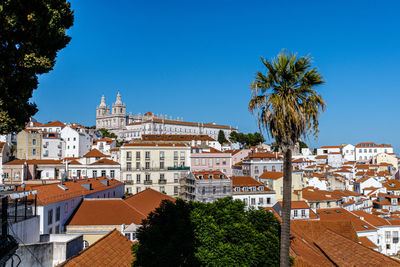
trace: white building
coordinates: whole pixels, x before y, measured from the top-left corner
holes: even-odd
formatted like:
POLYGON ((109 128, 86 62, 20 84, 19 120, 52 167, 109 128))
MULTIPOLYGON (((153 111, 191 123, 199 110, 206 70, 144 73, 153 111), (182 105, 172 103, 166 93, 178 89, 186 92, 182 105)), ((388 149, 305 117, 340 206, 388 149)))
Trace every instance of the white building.
POLYGON ((42 139, 41 159, 60 159, 64 157, 65 146, 65 142, 64 141, 61 137, 59 132, 43 132, 42 139))
POLYGON ((262 183, 249 176, 236 176, 234 177, 229 177, 232 181, 232 188, 233 186, 232 196, 233 200, 238 199, 245 203, 246 208, 261 208, 272 207, 275 203, 275 192, 267 187, 262 183))
POLYGON ((109 155, 111 154, 111 150, 114 148, 116 148, 116 140, 109 138, 103 138, 94 141, 92 147, 92 149, 96 149, 98 150, 102 153, 109 155))
POLYGON ((341 153, 341 146, 323 146, 317 149, 317 154, 318 156, 323 155, 327 155, 331 153, 341 153))
POLYGON ((0 184, 3 184, 3 163, 5 163, 9 161, 11 154, 11 152, 8 143, 4 142, 0 142, 0 184))
POLYGON ((65 142, 65 157, 81 157, 85 154, 89 152, 93 141, 93 137, 88 134, 84 129, 82 129, 68 125, 61 130, 61 137, 65 142))
POLYGON ((342 150, 342 154, 346 162, 347 161, 355 161, 355 146, 351 144, 346 144, 348 145, 343 146, 342 150))
POLYGON ((81 158, 72 160, 67 163, 68 178, 74 178, 72 177, 81 178, 88 178, 105 177, 118 180, 122 180, 120 174, 121 167, 120 163, 111 160, 109 156, 102 153, 96 149, 93 149, 81 158))
POLYGON ((119 139, 129 140, 136 139, 141 139, 143 135, 150 134, 183 135, 181 134, 200 135, 208 135, 217 141, 219 131, 222 130, 227 138, 230 136, 231 131, 236 131, 239 129, 223 125, 218 125, 214 123, 205 123, 185 122, 182 118, 172 119, 172 117, 167 118, 167 115, 158 115, 148 112, 143 115, 140 114, 136 115, 126 114, 126 106, 122 102, 120 93, 118 93, 116 101, 112 106, 110 114, 110 107, 106 105, 104 96, 102 96, 100 105, 96 109, 96 129, 104 128, 118 135, 119 139))
POLYGON ((393 147, 390 145, 384 144, 378 145, 374 143, 370 142, 368 143, 360 143, 356 145, 355 150, 355 154, 356 160, 362 161, 366 161, 371 159, 376 155, 382 153, 393 153, 393 147))
POLYGON ((327 164, 331 166, 336 168, 342 166, 343 164, 343 157, 341 153, 339 152, 332 152, 327 155, 327 164))

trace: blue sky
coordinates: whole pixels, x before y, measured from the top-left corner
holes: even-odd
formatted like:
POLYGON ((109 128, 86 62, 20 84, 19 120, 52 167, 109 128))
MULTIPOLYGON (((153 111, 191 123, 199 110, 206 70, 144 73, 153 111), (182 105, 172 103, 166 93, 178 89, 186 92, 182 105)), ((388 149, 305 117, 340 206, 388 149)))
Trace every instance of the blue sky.
POLYGON ((72 39, 69 45, 59 53, 54 71, 40 77, 40 84, 33 97, 40 111, 34 117, 41 122, 60 120, 66 122, 77 122, 87 126, 95 124, 95 108, 100 102, 101 94, 105 95, 107 104, 111 105, 119 90, 129 112, 135 113, 148 111, 182 117, 185 121, 213 122, 239 127, 240 131, 249 132, 257 129, 254 117, 249 114, 247 107, 250 96, 249 86, 256 71, 263 70, 259 57, 272 58, 283 49, 313 56, 315 64, 328 82, 319 89, 327 103, 327 109, 321 117, 319 139, 310 138, 309 143, 313 146, 363 142, 367 141, 392 144, 398 153, 400 144, 397 133, 400 128, 397 117, 397 110, 399 98, 400 26, 398 12, 400 5, 398 1, 198 1, 107 1, 93 0, 77 1, 73 0, 72 7, 75 11, 75 24, 68 32, 72 39))

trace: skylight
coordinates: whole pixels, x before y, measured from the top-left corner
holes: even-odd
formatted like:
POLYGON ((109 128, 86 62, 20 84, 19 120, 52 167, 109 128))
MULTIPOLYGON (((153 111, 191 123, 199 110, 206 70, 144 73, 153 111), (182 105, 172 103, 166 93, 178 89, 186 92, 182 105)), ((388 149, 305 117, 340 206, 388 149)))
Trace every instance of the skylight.
POLYGON ((342 212, 338 210, 334 210, 336 211, 335 212, 340 213, 342 212))
POLYGON ((323 211, 327 214, 332 214, 328 211, 323 211))
POLYGON ((370 229, 370 227, 366 225, 362 225, 364 228, 369 229, 370 229))

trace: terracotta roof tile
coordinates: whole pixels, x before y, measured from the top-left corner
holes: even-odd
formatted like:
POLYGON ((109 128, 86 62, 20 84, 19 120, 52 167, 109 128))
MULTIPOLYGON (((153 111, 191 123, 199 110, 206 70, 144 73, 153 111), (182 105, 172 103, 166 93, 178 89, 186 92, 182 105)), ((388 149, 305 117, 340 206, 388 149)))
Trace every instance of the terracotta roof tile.
POLYGON ((122 146, 125 147, 187 147, 187 145, 186 144, 176 143, 141 143, 137 142, 139 143, 127 143, 122 146))
POLYGON ((152 211, 159 206, 162 200, 169 200, 174 202, 176 200, 175 199, 152 189, 147 189, 145 190, 140 192, 136 194, 125 199, 126 202, 137 210, 143 214, 147 215, 152 211))
POLYGON ((59 121, 52 121, 54 122, 50 122, 46 124, 43 124, 42 127, 65 127, 65 124, 59 121))
POLYGON ((276 180, 282 178, 283 178, 283 172, 278 172, 266 171, 262 173, 260 177, 262 179, 271 179, 276 180))
POLYGON ((93 149, 84 155, 82 156, 87 158, 90 157, 94 157, 98 158, 111 157, 108 155, 106 155, 102 153, 98 150, 94 148, 95 149, 93 149))
POLYGON ((220 171, 195 171, 191 173, 194 175, 195 179, 199 180, 204 179, 228 179, 228 178, 225 174, 220 171))
POLYGON ((75 256, 57 266, 80 266, 84 267, 103 266, 122 266, 130 267, 133 260, 133 256, 131 248, 133 244, 133 242, 129 240, 118 231, 115 229, 103 237, 75 256))
POLYGON ((142 141, 175 141, 179 142, 180 141, 184 142, 195 141, 217 141, 207 135, 164 135, 166 134, 159 135, 153 134, 149 134, 147 135, 142 135, 142 141))
POLYGON ((120 165, 120 163, 114 161, 106 158, 102 158, 104 159, 101 159, 95 162, 90 164, 91 165, 120 165))

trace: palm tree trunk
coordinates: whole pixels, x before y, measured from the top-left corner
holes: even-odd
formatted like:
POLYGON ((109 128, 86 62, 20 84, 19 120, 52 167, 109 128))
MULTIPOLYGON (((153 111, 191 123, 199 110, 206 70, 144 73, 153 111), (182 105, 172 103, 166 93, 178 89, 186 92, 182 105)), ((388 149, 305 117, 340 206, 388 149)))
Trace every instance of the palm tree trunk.
POLYGON ((283 177, 283 203, 281 215, 282 219, 281 229, 280 260, 280 267, 289 267, 289 258, 290 236, 290 221, 291 205, 292 183, 292 149, 288 149, 284 154, 283 177))

